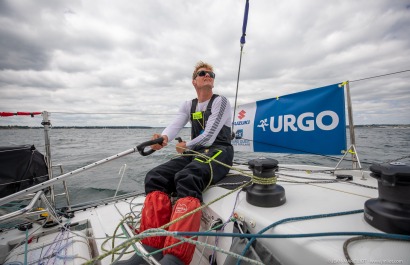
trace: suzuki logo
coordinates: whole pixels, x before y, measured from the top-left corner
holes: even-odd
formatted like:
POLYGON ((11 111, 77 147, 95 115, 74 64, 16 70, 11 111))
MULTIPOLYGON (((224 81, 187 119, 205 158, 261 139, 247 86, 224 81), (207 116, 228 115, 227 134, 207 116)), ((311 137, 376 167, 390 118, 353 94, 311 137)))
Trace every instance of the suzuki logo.
POLYGON ((243 110, 242 110, 238 113, 238 117, 241 121, 245 116, 246 112, 243 110))

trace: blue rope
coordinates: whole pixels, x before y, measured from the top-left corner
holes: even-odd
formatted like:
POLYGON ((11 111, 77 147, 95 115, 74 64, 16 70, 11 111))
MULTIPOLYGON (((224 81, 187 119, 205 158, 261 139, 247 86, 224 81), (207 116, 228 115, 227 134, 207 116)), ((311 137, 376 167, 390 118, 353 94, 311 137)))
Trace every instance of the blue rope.
MULTIPOLYGON (((330 232, 318 233, 296 234, 262 234, 272 228, 280 224, 288 222, 315 219, 319 218, 332 217, 353 214, 361 213, 364 211, 362 210, 356 210, 350 211, 316 215, 296 217, 286 218, 278 221, 266 227, 255 234, 229 233, 218 233, 217 236, 224 237, 235 237, 250 238, 250 240, 240 255, 244 256, 253 242, 258 238, 295 238, 318 237, 341 236, 362 236, 375 237, 387 239, 392 239, 399 240, 410 241, 410 236, 398 234, 381 233, 365 232, 330 232)), ((174 234, 178 236, 215 236, 215 234, 211 232, 175 232, 174 234)), ((239 265, 241 260, 238 260, 237 265, 239 265)))
POLYGON ((265 238, 269 239, 288 238, 295 238, 318 237, 341 236, 362 236, 377 237, 387 239, 393 239, 397 240, 410 241, 410 236, 398 234, 377 233, 371 232, 329 232, 319 233, 297 234, 252 234, 230 233, 226 233, 202 232, 174 232, 170 235, 177 236, 193 237, 204 236, 232 237, 251 238, 265 238))
MULTIPOLYGON (((259 231, 257 234, 262 234, 268 230, 280 224, 288 222, 299 221, 314 219, 330 217, 345 215, 361 213, 364 211, 361 209, 359 210, 341 212, 325 214, 314 215, 308 216, 304 216, 287 218, 283 219, 272 224, 259 231)), ((243 257, 244 256, 252 244, 256 239, 254 236, 247 244, 244 249, 242 253, 243 257)), ((237 265, 239 265, 241 261, 239 260, 238 259, 237 265)))
POLYGON ((78 257, 78 255, 77 254, 73 255, 64 255, 59 252, 63 252, 61 251, 65 250, 71 245, 74 243, 72 239, 71 241, 69 241, 65 244, 62 246, 61 246, 54 252, 56 257, 63 260, 72 260, 78 257))

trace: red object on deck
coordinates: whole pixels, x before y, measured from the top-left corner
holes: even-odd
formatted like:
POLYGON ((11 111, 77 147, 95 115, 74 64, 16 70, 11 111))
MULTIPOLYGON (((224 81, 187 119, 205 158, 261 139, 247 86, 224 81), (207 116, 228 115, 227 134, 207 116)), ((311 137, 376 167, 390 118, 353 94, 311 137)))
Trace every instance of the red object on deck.
MULTIPOLYGON (((175 220, 184 215, 200 207, 201 205, 199 199, 192 197, 185 197, 177 200, 172 212, 171 221, 175 220)), ((199 231, 202 212, 198 210, 197 212, 173 224, 167 229, 171 232, 176 231, 190 231, 195 232, 199 231)), ((162 251, 164 256, 168 253, 177 257, 186 265, 190 265, 195 249, 195 245, 188 243, 184 243, 162 251)), ((164 243, 164 249, 181 241, 171 236, 167 236, 164 243)))
MULTIPOLYGON (((172 210, 172 206, 168 194, 160 191, 153 191, 146 196, 142 210, 141 222, 140 227, 140 232, 153 228, 157 228, 162 226, 166 224, 170 221, 172 210)), ((148 237, 141 240, 142 243, 157 249, 161 249, 164 245, 165 237, 161 236, 154 236, 152 237, 148 237)))

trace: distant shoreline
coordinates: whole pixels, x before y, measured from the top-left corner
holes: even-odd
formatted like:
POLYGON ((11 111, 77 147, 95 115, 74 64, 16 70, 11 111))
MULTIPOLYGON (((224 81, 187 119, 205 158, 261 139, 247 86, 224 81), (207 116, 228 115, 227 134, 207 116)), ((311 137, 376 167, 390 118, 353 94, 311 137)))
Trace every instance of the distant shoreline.
MULTIPOLYGON (((55 129, 148 129, 157 128, 159 127, 141 126, 53 126, 50 128, 55 129)), ((41 129, 45 127, 40 126, 15 126, 11 125, 9 126, 0 126, 0 129, 41 129)))
MULTIPOLYGON (((146 129, 161 128, 165 128, 163 127, 162 127, 140 126, 52 126, 53 129, 146 129)), ((410 124, 372 124, 368 125, 357 125, 353 126, 356 128, 360 128, 364 127, 367 128, 384 128, 388 127, 389 128, 393 127, 404 128, 410 128, 410 124)), ((0 126, 0 130, 3 129, 43 129, 43 127, 41 126, 25 126, 10 125, 6 126, 0 126)))

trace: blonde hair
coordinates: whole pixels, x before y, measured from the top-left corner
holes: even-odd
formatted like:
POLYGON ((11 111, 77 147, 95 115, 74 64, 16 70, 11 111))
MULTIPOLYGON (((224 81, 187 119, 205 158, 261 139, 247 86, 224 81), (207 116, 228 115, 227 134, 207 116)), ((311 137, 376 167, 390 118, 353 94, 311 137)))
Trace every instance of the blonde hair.
POLYGON ((195 66, 194 73, 193 71, 192 77, 193 81, 196 77, 196 75, 198 71, 198 69, 203 68, 205 68, 211 71, 213 71, 213 66, 209 64, 202 61, 199 61, 195 66))

